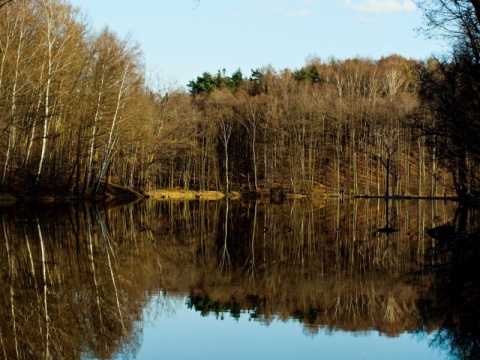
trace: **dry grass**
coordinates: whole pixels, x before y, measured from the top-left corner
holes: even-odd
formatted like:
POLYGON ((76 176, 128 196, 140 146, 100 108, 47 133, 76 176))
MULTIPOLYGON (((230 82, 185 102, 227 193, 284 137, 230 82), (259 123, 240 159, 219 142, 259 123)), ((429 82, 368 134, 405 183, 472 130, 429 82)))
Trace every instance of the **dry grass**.
POLYGON ((208 200, 217 200, 225 197, 225 194, 217 191, 197 191, 175 190, 168 190, 163 189, 147 192, 145 193, 152 198, 162 200, 191 200, 195 199, 208 200))
POLYGON ((16 199, 14 196, 1 194, 0 197, 0 204, 8 204, 13 203, 17 200, 16 199))
MULTIPOLYGON (((233 191, 227 194, 217 191, 199 191, 175 189, 171 190, 167 189, 158 189, 149 191, 144 194, 154 199, 163 200, 192 200, 196 199, 207 200, 218 200, 227 197, 231 199, 242 199, 242 193, 233 191)), ((285 199, 305 199, 309 198, 313 200, 316 199, 322 199, 326 197, 337 197, 337 194, 327 194, 324 187, 312 190, 309 194, 297 194, 285 193, 285 199)), ((268 190, 259 193, 261 198, 270 196, 270 191, 268 190)))

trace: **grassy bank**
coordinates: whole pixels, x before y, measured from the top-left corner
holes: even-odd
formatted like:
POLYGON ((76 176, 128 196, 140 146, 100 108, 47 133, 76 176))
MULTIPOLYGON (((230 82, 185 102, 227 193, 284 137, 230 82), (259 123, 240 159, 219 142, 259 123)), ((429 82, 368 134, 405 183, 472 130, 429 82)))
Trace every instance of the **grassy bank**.
POLYGON ((216 191, 203 191, 181 190, 176 190, 161 189, 152 191, 144 193, 151 198, 161 200, 192 200, 196 199, 207 200, 218 200, 224 198, 226 194, 216 191))

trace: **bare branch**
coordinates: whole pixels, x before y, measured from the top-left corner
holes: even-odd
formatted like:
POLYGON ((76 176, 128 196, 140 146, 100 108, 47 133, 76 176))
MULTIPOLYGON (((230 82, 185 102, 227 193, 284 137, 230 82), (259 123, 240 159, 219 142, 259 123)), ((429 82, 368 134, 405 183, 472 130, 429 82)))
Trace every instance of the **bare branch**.
POLYGON ((0 3, 0 9, 7 4, 13 1, 14 0, 7 0, 2 3, 0 3))
POLYGON ((471 3, 474 8, 476 14, 477 20, 480 20, 480 0, 470 0, 471 3))

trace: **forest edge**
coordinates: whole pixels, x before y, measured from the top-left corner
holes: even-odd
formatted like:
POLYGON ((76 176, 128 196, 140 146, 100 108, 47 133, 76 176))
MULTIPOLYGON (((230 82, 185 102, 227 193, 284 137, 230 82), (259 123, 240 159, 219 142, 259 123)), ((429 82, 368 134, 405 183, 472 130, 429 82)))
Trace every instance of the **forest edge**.
POLYGON ((95 198, 86 197, 84 198, 71 194, 53 193, 29 195, 27 194, 18 195, 10 194, 0 194, 0 204, 20 202, 50 203, 53 202, 73 202, 90 200, 97 201, 111 201, 125 203, 135 202, 147 198, 158 200, 207 200, 218 200, 226 198, 234 200, 244 200, 267 199, 273 202, 281 202, 288 199, 307 199, 312 200, 330 198, 339 198, 342 202, 344 198, 377 198, 397 200, 402 199, 418 199, 459 201, 459 197, 451 196, 436 197, 426 196, 415 196, 393 195, 388 196, 366 195, 351 195, 342 193, 338 194, 328 192, 324 189, 318 189, 310 193, 302 194, 295 194, 287 192, 280 188, 264 189, 257 191, 242 191, 244 192, 233 191, 226 193, 218 191, 201 191, 177 189, 159 189, 152 191, 141 192, 124 186, 108 183, 109 184, 101 183, 101 189, 95 198))

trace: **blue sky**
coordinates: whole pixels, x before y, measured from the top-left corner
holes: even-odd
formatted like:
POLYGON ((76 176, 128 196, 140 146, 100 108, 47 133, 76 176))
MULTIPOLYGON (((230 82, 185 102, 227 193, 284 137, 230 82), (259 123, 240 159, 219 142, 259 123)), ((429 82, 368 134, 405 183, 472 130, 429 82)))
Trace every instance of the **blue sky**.
POLYGON ((292 70, 302 67, 309 56, 316 56, 326 61, 331 57, 342 59, 359 56, 376 59, 393 54, 399 54, 408 58, 425 59, 431 54, 441 52, 440 45, 417 34, 415 29, 422 25, 422 16, 411 0, 200 0, 198 4, 196 0, 70 0, 72 4, 82 10, 95 31, 107 25, 122 38, 128 35, 140 44, 148 73, 161 78, 164 83, 176 83, 182 87, 205 71, 213 73, 225 68, 228 75, 240 68, 245 76, 249 76, 252 69, 270 65, 277 70, 288 68, 292 70))

